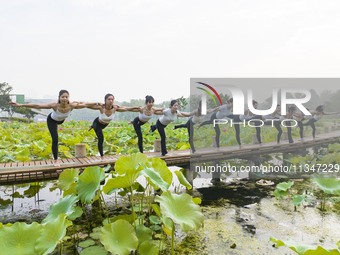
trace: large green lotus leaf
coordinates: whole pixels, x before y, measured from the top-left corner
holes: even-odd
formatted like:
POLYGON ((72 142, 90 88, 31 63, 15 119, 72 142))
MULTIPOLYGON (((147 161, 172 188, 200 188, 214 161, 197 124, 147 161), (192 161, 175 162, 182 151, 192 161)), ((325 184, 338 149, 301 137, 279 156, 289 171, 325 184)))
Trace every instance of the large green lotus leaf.
POLYGON ((68 227, 72 225, 72 222, 67 219, 67 215, 65 214, 60 214, 56 219, 48 221, 46 224, 43 224, 43 229, 41 234, 36 241, 36 246, 35 248, 37 252, 37 254, 49 254, 54 251, 54 250, 59 242, 63 239, 66 234, 67 228, 68 227))
POLYGON ((118 220, 112 223, 104 225, 101 229, 100 241, 104 245, 105 249, 113 254, 124 255, 129 255, 131 251, 137 250, 138 244, 138 239, 136 235, 135 231, 132 225, 128 222, 124 220, 118 220))
POLYGON ((148 228, 143 225, 138 225, 136 228, 136 233, 139 243, 140 244, 144 242, 145 241, 151 241, 152 239, 152 230, 148 228))
POLYGON ((315 249, 315 247, 304 245, 295 244, 295 243, 288 241, 283 242, 282 240, 276 239, 272 237, 269 240, 275 243, 276 247, 279 247, 284 246, 288 247, 295 252, 300 255, 340 255, 340 253, 338 249, 331 249, 331 250, 323 248, 324 247, 318 246, 315 249))
POLYGON ((329 177, 331 178, 313 178, 313 181, 317 184, 319 188, 323 190, 324 192, 329 194, 340 195, 340 180, 338 180, 334 177, 329 177))
POLYGON ((154 169, 150 168, 144 168, 142 172, 144 176, 146 176, 148 181, 153 187, 154 189, 158 190, 159 188, 163 191, 167 191, 169 187, 171 185, 164 181, 158 172, 154 171, 154 169))
POLYGON ((87 248, 86 248, 80 252, 80 255, 106 255, 109 253, 103 248, 105 247, 99 246, 92 246, 87 248))
POLYGON ((180 183, 181 184, 187 188, 189 190, 193 189, 192 188, 192 186, 187 180, 183 174, 182 171, 178 170, 176 170, 175 173, 180 183))
POLYGON ((0 253, 8 255, 12 254, 21 255, 29 255, 36 254, 35 249, 35 243, 37 239, 41 234, 42 230, 42 226, 34 221, 32 224, 27 224, 23 222, 17 222, 12 225, 8 226, 4 225, 0 225, 0 253))
POLYGON ((105 178, 105 174, 103 169, 97 166, 93 166, 95 167, 89 167, 85 168, 84 172, 79 176, 77 188, 78 195, 81 201, 86 204, 90 204, 94 198, 98 189, 100 189, 100 182, 105 178))
POLYGON ((64 190, 63 195, 65 198, 68 195, 77 195, 77 183, 75 182, 71 184, 70 184, 69 188, 66 190, 64 190))
POLYGON ((73 214, 76 210, 74 205, 75 205, 78 200, 78 197, 73 195, 69 195, 67 196, 62 198, 57 202, 51 205, 50 208, 49 213, 43 221, 44 222, 53 221, 57 218, 59 214, 65 214, 68 216, 73 214))
POLYGON ((152 167, 155 171, 159 173, 163 180, 169 184, 170 185, 171 185, 173 177, 172 173, 171 172, 167 166, 165 161, 159 158, 152 158, 151 161, 152 167))
POLYGON ((69 189, 71 185, 72 184, 76 181, 77 181, 79 173, 79 169, 69 168, 70 169, 66 169, 59 175, 58 182, 58 187, 64 191, 69 189))
POLYGON ((196 229, 202 226, 204 217, 199 206, 194 203, 191 196, 187 194, 173 194, 168 191, 167 192, 163 192, 161 196, 156 196, 155 201, 160 203, 161 212, 163 216, 168 217, 181 226, 182 230, 186 232, 192 229, 196 229))
POLYGON ((127 170, 133 170, 138 171, 142 169, 142 165, 146 163, 148 161, 147 156, 141 153, 137 153, 127 156, 120 156, 117 160, 114 167, 116 172, 121 175, 125 174, 127 170))
POLYGON ((294 181, 290 181, 288 182, 282 182, 276 185, 276 189, 280 191, 286 191, 291 188, 294 184, 294 181))
POLYGON ((133 185, 136 180, 140 174, 140 171, 136 171, 132 169, 130 169, 125 172, 125 175, 119 176, 116 177, 108 180, 104 186, 103 189, 106 194, 110 193, 113 189, 122 188, 127 188, 133 185))
POLYGON ((140 255, 158 255, 159 253, 159 249, 156 243, 152 241, 145 241, 139 246, 138 251, 140 255))

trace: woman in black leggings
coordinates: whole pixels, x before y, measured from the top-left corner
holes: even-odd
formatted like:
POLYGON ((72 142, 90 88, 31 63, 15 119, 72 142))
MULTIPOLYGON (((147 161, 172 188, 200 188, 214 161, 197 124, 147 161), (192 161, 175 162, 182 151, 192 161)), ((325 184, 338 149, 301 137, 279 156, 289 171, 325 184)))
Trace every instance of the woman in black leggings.
POLYGON ((137 135, 138 141, 138 147, 140 152, 143 153, 143 137, 141 127, 145 124, 152 118, 154 114, 159 115, 163 114, 163 109, 153 107, 154 103, 154 99, 152 96, 148 95, 145 98, 145 106, 139 107, 135 107, 135 110, 132 110, 140 113, 139 114, 132 122, 135 131, 137 135))
MULTIPOLYGON (((211 116, 209 120, 202 122, 199 126, 199 128, 205 125, 212 124, 213 124, 215 119, 233 118, 232 112, 233 106, 233 98, 229 98, 231 99, 228 99, 226 104, 219 106, 212 110, 213 111, 215 111, 211 116)), ((214 124, 215 134, 216 147, 219 148, 220 146, 220 131, 219 124, 214 124)))
POLYGON ((166 138, 165 127, 172 122, 176 120, 177 117, 190 117, 190 113, 180 112, 178 111, 179 105, 177 100, 172 100, 170 104, 170 107, 162 111, 163 115, 157 120, 156 125, 152 125, 149 129, 153 132, 157 129, 160 135, 161 139, 161 155, 164 156, 168 153, 166 146, 166 138))
POLYGON ((104 155, 103 147, 104 139, 103 129, 105 129, 114 118, 115 114, 115 112, 120 112, 131 111, 135 108, 131 107, 127 107, 119 106, 114 104, 114 96, 109 93, 105 95, 104 100, 104 104, 100 104, 98 103, 95 105, 91 106, 87 106, 88 108, 101 111, 98 117, 94 119, 94 120, 89 130, 94 129, 95 132, 97 137, 98 141, 97 145, 100 156, 103 157, 104 155))
POLYGON ((47 124, 52 140, 52 150, 54 161, 54 166, 60 166, 60 163, 58 161, 58 125, 62 124, 65 120, 70 114, 73 109, 80 109, 95 105, 97 103, 92 103, 70 102, 69 99, 69 92, 66 90, 60 90, 57 102, 50 103, 46 104, 35 104, 31 103, 23 104, 19 104, 12 102, 11 105, 14 106, 39 109, 53 109, 53 112, 50 113, 47 118, 47 124))
POLYGON ((201 102, 200 100, 198 108, 194 111, 192 112, 193 116, 191 116, 187 122, 183 124, 174 126, 174 129, 182 128, 186 128, 188 133, 190 146, 192 153, 195 153, 196 150, 194 144, 194 125, 200 122, 201 122, 202 115, 201 108, 201 102))
POLYGON ((316 131, 315 122, 316 122, 321 119, 324 115, 329 115, 338 114, 338 112, 324 112, 324 105, 320 105, 316 107, 315 111, 311 111, 311 112, 313 115, 313 117, 309 119, 306 123, 303 124, 303 126, 310 126, 312 129, 312 133, 313 139, 315 139, 316 131))

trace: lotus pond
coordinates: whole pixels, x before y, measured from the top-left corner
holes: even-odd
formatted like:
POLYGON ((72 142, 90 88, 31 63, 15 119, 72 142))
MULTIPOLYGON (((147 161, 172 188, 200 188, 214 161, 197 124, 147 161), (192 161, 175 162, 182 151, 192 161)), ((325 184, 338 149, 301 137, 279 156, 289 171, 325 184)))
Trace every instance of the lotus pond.
MULTIPOLYGON (((11 238, 22 245, 27 244, 26 251, 15 244, 9 248, 2 242, 0 255, 9 249, 16 249, 17 254, 107 254, 114 249, 117 254, 136 254, 129 251, 138 249, 138 254, 204 254, 339 254, 338 248, 340 237, 340 200, 338 195, 339 181, 330 177, 327 184, 317 179, 273 180, 262 185, 258 182, 237 176, 221 176, 221 182, 212 185, 210 175, 199 174, 193 181, 194 190, 188 190, 189 186, 179 168, 171 167, 173 178, 170 185, 163 183, 144 168, 142 174, 137 177, 131 177, 130 173, 118 174, 114 179, 107 169, 96 170, 98 176, 93 176, 94 168, 80 174, 76 169, 68 170, 56 181, 4 186, 0 188, 1 206, 0 225, 2 229, 7 228, 16 231, 6 231, 0 234, 2 240, 11 238), (117 192, 117 186, 128 186, 128 179, 132 185, 117 192), (114 246, 112 240, 118 240, 124 245, 114 246), (160 191, 154 191, 151 187, 161 186, 160 191), (91 179, 98 180, 97 187, 91 179), (105 185, 99 184, 104 177, 105 185), (72 195, 77 190, 78 198, 72 195), (119 179, 118 184, 111 181, 119 179), (27 245, 29 241, 35 245, 27 245)), ((157 159, 148 166, 160 169, 161 160, 157 159)), ((141 160, 140 155, 136 158, 129 161, 141 160)), ((165 176, 159 169, 159 176, 165 176)), ((126 166, 127 161, 121 163, 126 166)))

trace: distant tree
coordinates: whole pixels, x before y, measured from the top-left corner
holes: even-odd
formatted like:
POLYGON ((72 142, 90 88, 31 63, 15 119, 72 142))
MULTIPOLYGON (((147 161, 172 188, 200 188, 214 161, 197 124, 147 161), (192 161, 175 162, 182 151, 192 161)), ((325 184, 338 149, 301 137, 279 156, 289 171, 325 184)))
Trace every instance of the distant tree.
POLYGON ((35 115, 39 114, 35 112, 28 108, 22 107, 14 107, 13 110, 13 112, 21 114, 25 117, 29 119, 33 119, 35 115))
POLYGON ((10 115, 14 114, 12 112, 12 108, 9 103, 11 102, 10 95, 11 90, 12 92, 12 88, 8 83, 4 82, 2 83, 0 83, 0 111, 4 111, 9 113, 10 115))
POLYGON ((177 99, 181 110, 183 111, 185 110, 187 105, 188 105, 188 99, 187 99, 182 96, 182 97, 177 99))

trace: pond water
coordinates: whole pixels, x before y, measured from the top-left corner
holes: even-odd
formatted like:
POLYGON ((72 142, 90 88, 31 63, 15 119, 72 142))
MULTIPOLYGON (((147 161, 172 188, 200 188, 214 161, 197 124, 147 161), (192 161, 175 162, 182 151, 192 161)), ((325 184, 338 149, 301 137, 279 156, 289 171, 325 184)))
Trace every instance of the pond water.
MULTIPOLYGON (((308 205, 296 207, 298 211, 294 211, 294 207, 290 200, 278 200, 271 194, 276 186, 260 186, 254 181, 236 178, 227 178, 217 185, 212 185, 210 178, 196 178, 193 183, 195 188, 192 193, 194 196, 198 195, 202 197, 202 209, 205 217, 204 228, 197 231, 186 234, 180 232, 176 234, 177 254, 297 254, 286 247, 275 248, 269 238, 274 237, 284 241, 293 240, 298 244, 319 245, 330 248, 335 248, 335 244, 340 240, 340 223, 339 204, 329 203, 327 212, 321 212, 317 201, 308 205)), ((59 200, 62 196, 60 190, 54 187, 55 181, 7 186, 0 186, 0 192, 1 208, 0 221, 4 223, 20 221, 30 222, 39 221, 45 217, 51 204, 59 200)), ((115 205, 113 196, 105 197, 106 202, 110 207, 115 205)))

